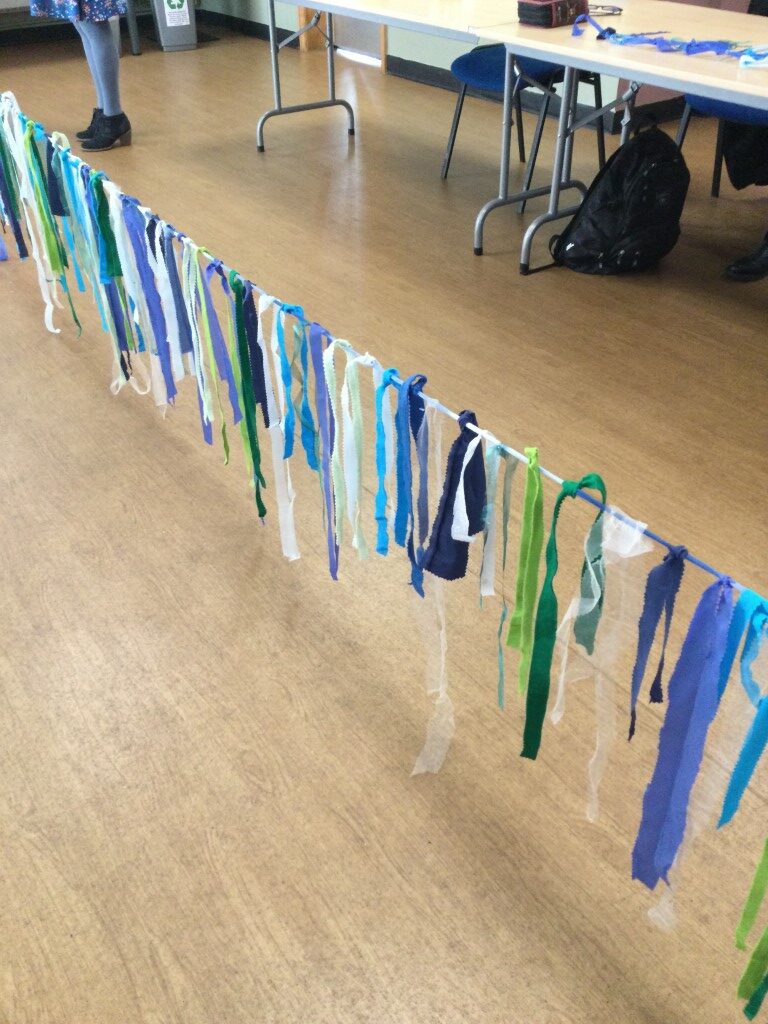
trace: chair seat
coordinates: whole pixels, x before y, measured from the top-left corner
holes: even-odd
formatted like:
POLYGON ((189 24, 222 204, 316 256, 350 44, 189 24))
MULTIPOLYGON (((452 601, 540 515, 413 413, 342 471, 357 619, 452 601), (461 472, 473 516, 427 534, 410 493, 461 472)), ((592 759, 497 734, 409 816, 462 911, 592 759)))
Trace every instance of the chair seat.
POLYGON ((750 125, 768 125, 768 111, 760 110, 738 104, 696 96, 686 95, 685 99, 694 112, 698 114, 750 125))
MULTIPOLYGON (((457 79, 472 88, 488 92, 504 93, 505 49, 503 44, 489 46, 478 47, 456 59, 451 66, 451 71, 457 79)), ((548 83, 562 74, 564 70, 557 65, 542 61, 518 57, 518 63, 524 74, 538 82, 548 83)))

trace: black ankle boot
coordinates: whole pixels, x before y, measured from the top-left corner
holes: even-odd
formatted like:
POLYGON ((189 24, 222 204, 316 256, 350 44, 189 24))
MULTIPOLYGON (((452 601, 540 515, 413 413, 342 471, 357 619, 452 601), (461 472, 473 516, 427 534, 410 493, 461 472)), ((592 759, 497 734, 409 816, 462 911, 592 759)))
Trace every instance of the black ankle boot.
POLYGON ((96 125, 94 135, 89 139, 83 140, 82 149, 90 152, 106 150, 120 146, 126 146, 131 144, 131 124, 124 112, 117 115, 110 116, 103 115, 96 125))
POLYGON ((103 110, 100 108, 94 108, 90 123, 87 128, 76 133, 76 138, 80 140, 84 140, 93 138, 98 122, 103 115, 103 110))
POLYGON ((768 235, 766 235, 759 247, 750 255, 735 261, 726 267, 725 273, 730 279, 741 282, 753 282, 768 276, 768 235))

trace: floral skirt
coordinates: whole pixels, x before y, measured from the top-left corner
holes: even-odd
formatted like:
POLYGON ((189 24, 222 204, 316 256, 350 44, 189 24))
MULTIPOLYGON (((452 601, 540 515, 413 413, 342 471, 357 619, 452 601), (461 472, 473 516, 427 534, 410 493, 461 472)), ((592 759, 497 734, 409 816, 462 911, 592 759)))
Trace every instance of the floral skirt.
POLYGON ((126 0, 30 0, 30 13, 34 16, 48 17, 67 20, 100 21, 126 14, 126 0))

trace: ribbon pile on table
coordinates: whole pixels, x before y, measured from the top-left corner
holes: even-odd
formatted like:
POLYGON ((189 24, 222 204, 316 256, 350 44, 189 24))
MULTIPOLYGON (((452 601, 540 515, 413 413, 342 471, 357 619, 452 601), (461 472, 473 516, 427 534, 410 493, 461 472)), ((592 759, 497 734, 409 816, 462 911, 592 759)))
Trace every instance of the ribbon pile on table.
POLYGON ((757 46, 726 40, 709 40, 683 39, 671 36, 668 32, 663 30, 641 33, 621 33, 611 26, 603 27, 591 15, 583 14, 577 17, 572 29, 572 35, 577 37, 583 35, 586 23, 595 29, 598 39, 620 46, 645 46, 654 48, 663 53, 680 53, 688 56, 707 55, 737 59, 742 67, 749 68, 754 67, 758 68, 768 66, 768 46, 757 46))
MULTIPOLYGON (((653 774, 646 789, 632 859, 632 875, 650 889, 665 881, 717 803, 720 827, 732 820, 768 741, 768 703, 752 673, 768 624, 768 601, 717 573, 699 600, 675 667, 667 674, 664 655, 686 563, 704 564, 607 504, 606 486, 596 472, 565 482, 542 468, 535 447, 519 453, 479 427, 473 412, 452 413, 424 392, 426 376, 403 377, 306 318, 300 306, 281 304, 72 155, 66 138, 26 119, 10 92, 0 100, 0 223, 11 232, 19 255, 34 257, 48 330, 55 332, 54 310, 68 306, 79 328, 70 288, 91 292, 113 352, 113 393, 128 385, 153 396, 158 406, 173 404, 182 378, 194 378, 203 440, 213 445, 215 424, 228 462, 232 430, 239 432, 259 517, 267 516, 264 445, 268 447, 281 547, 286 559, 299 558, 290 462, 300 456, 319 479, 330 574, 336 580, 346 537, 360 559, 389 553, 391 542, 407 551, 411 586, 423 599, 424 621, 438 657, 429 681, 436 702, 414 773, 440 770, 454 731, 453 709, 448 690, 444 583, 466 577, 471 544, 481 539, 480 600, 501 593, 497 639, 497 702, 503 708, 506 700, 505 647, 518 649, 517 689, 525 705, 522 757, 537 758, 550 701, 555 647, 561 651, 552 721, 563 719, 568 683, 591 674, 595 685, 596 739, 588 771, 588 818, 597 819, 599 788, 618 726, 614 683, 620 651, 636 646, 626 725, 629 740, 637 729, 637 708, 657 633, 662 651, 648 690, 651 703, 667 702, 653 774), (705 746, 737 658, 741 683, 752 712, 733 767, 721 784, 701 770, 705 746), (557 530, 568 501, 587 499, 598 510, 584 543, 584 559, 575 595, 559 619, 557 530), (373 514, 366 523, 363 375, 371 374, 375 415, 375 486, 373 514), (506 588, 513 477, 520 462, 526 466, 514 597, 506 588), (665 555, 643 583, 640 556, 651 550, 649 536, 667 546, 665 555), (560 483, 547 536, 544 517, 543 475, 560 483), (460 426, 443 469, 440 441, 445 412, 460 426), (433 516, 429 504, 430 451, 435 475, 443 476, 441 498, 433 516), (336 361, 343 355, 345 363, 341 382, 336 361)), ((738 988, 753 1016, 768 990, 768 928, 738 988)), ((763 859, 739 929, 738 944, 743 947, 768 883, 768 852, 763 859)))

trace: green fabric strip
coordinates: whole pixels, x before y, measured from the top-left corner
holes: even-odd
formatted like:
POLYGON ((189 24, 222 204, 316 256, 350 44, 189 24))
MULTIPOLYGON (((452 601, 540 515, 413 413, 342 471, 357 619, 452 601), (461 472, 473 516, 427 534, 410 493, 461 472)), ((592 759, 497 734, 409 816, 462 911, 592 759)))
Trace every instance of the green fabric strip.
POLYGON ((768 928, 766 928, 759 941, 739 982, 737 993, 740 999, 749 999, 760 985, 768 971, 768 928))
POLYGON ((768 838, 765 844, 762 856, 755 873, 751 888, 745 903, 739 923, 737 927, 735 940, 737 949, 745 950, 747 937, 753 926, 765 896, 768 885, 768 838))
POLYGON ((266 486, 261 470, 261 461, 258 437, 253 386, 244 316, 244 287, 240 277, 232 270, 229 276, 229 280, 235 299, 235 329, 241 380, 241 398, 247 446, 252 463, 256 505, 259 516, 263 519, 266 514, 266 508, 263 502, 261 491, 262 486, 266 486))
POLYGON ((761 1008, 768 992, 768 974, 766 974, 759 986, 752 994, 744 1009, 744 1013, 748 1020, 753 1020, 761 1008))
MULTIPOLYGON (((564 481, 554 507, 551 529, 546 548, 546 570, 536 614, 527 699, 522 756, 529 759, 535 759, 539 751, 550 686, 550 674, 557 628, 558 606, 553 583, 558 569, 557 541, 556 532, 561 505, 566 498, 574 498, 580 489, 598 490, 604 505, 607 498, 605 486, 600 476, 591 472, 577 481, 564 481)), ((588 570, 586 560, 582 570, 582 580, 588 570)), ((596 520, 604 514, 601 508, 596 520)))
POLYGON ((531 656, 533 648, 535 605, 538 586, 538 578, 544 532, 543 513, 543 490, 539 466, 539 453, 537 448, 526 448, 524 453, 528 459, 518 560, 514 609, 510 616, 506 645, 521 650, 518 672, 519 693, 525 693, 528 683, 531 656))
POLYGON ((106 258, 106 271, 109 277, 114 278, 122 277, 122 270, 119 258, 116 241, 110 220, 108 202, 104 193, 103 184, 103 173, 91 172, 91 187, 96 199, 96 217, 100 233, 104 242, 106 258))

